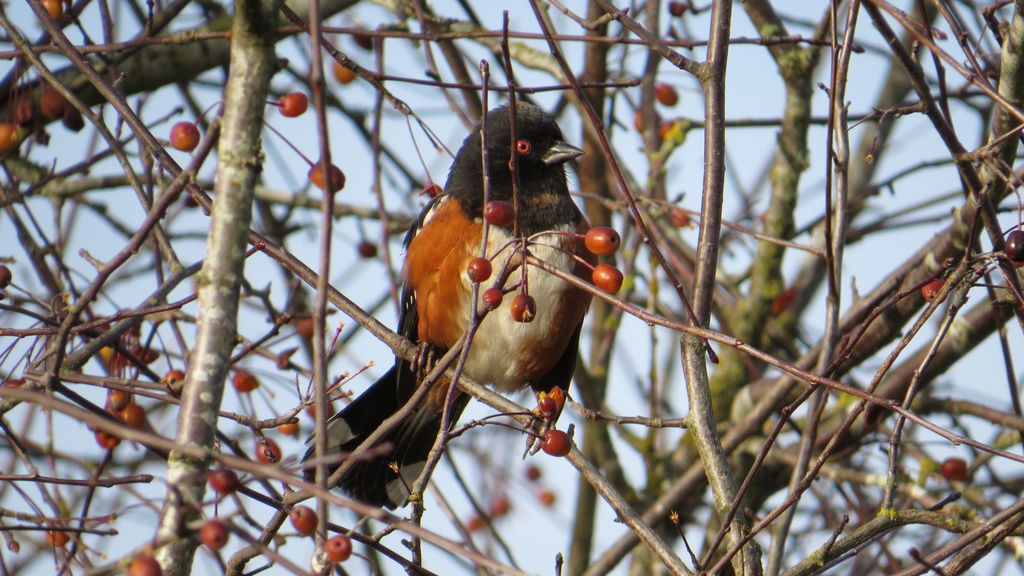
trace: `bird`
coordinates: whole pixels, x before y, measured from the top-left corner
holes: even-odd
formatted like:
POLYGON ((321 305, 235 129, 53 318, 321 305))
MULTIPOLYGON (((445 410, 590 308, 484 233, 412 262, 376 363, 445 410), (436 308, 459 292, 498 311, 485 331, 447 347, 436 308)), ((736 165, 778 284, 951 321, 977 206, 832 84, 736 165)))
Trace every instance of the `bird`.
MULTIPOLYGON (((496 272, 479 284, 478 295, 493 287, 502 291, 501 303, 482 316, 461 374, 508 394, 529 388, 539 397, 557 400, 555 414, 546 413, 546 420, 557 419, 575 368, 582 325, 591 301, 590 293, 528 263, 523 271, 523 245, 527 254, 565 272, 586 279, 595 260, 581 239, 590 225, 569 195, 564 164, 583 153, 565 141, 556 120, 536 105, 520 101, 515 104, 515 143, 513 139, 511 106, 506 104, 487 112, 484 140, 479 126, 466 137, 455 156, 442 192, 426 205, 406 236, 399 332, 431 356, 439 357, 458 343, 470 326, 473 300, 473 282, 466 272, 471 260, 482 257, 485 206, 482 138, 487 144, 488 201, 516 206, 513 225, 489 225, 486 256, 496 272), (528 294, 535 304, 535 314, 511 311, 514 294, 528 294), (514 197, 510 161, 516 155, 518 183, 514 197)), ((435 382, 423 402, 380 441, 370 457, 360 457, 338 481, 338 486, 352 497, 372 506, 394 509, 405 505, 440 430, 450 382, 435 382)), ((335 455, 332 468, 410 400, 425 374, 423 367, 397 357, 393 366, 363 393, 328 420, 326 434, 329 453, 335 455)), ((449 430, 468 403, 468 395, 458 391, 450 409, 449 430)), ((304 461, 314 456, 312 435, 304 461)), ((312 468, 306 468, 306 479, 312 479, 312 468)))

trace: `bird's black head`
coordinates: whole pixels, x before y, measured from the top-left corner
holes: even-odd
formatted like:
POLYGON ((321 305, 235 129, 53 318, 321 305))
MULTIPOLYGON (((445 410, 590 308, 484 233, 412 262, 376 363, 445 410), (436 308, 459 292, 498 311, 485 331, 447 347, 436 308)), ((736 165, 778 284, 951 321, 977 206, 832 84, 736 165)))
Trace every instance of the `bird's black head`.
MULTIPOLYGON (((512 175, 509 164, 512 154, 516 155, 519 178, 519 203, 543 205, 557 213, 548 216, 561 218, 561 222, 566 222, 564 211, 575 211, 575 207, 569 199, 565 176, 564 163, 582 154, 580 150, 565 143, 560 129, 553 118, 537 106, 519 101, 516 107, 516 141, 512 142, 511 118, 509 106, 503 106, 489 112, 486 119, 486 135, 490 184, 490 200, 512 201, 512 175)), ((481 147, 481 132, 478 127, 465 139, 452 166, 444 191, 459 200, 467 214, 473 217, 480 217, 483 206, 483 177, 481 147)), ((542 225, 541 221, 528 224, 542 225)))

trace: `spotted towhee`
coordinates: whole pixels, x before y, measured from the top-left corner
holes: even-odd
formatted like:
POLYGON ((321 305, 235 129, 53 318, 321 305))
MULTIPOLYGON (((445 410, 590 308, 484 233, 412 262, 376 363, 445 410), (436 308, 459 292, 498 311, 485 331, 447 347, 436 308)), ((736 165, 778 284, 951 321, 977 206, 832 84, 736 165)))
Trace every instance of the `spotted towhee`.
MULTIPOLYGON (((520 102, 516 107, 516 139, 513 143, 509 106, 489 111, 486 120, 487 170, 490 200, 518 206, 513 224, 489 226, 486 255, 495 273, 479 284, 479 294, 492 287, 505 293, 500 305, 485 314, 473 339, 463 373, 474 380, 510 393, 530 386, 541 398, 558 397, 556 417, 574 371, 582 322, 590 303, 590 294, 528 264, 523 272, 523 253, 563 270, 583 277, 593 259, 578 236, 590 227, 568 193, 564 163, 583 153, 565 142, 555 120, 535 105, 520 102), (525 320, 520 309, 514 319, 510 301, 518 294, 529 294, 535 303, 535 315, 525 320), (513 176, 509 161, 515 153, 519 185, 513 199, 513 176)), ((427 205, 407 236, 400 329, 404 336, 437 354, 447 351, 466 333, 471 321, 472 281, 466 271, 471 260, 482 256, 485 205, 482 136, 478 128, 466 138, 456 156, 443 192, 427 205)), ((438 434, 449 383, 437 381, 416 411, 383 438, 381 455, 356 462, 340 480, 339 487, 365 503, 393 508, 404 504, 438 434)), ((411 398, 426 370, 397 358, 393 368, 328 422, 327 431, 330 452, 349 453, 411 398)), ((469 399, 464 393, 456 394, 449 424, 453 425, 469 399)))

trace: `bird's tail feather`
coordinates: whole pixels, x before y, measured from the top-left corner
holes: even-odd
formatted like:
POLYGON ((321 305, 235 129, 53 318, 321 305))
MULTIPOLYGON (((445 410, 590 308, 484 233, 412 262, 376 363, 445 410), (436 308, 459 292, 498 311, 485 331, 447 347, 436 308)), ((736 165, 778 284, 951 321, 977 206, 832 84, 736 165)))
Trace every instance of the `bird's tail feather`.
MULTIPOLYGON (((375 506, 385 506, 391 509, 403 505, 409 496, 409 489, 422 470, 431 448, 440 430, 442 414, 433 410, 423 402, 412 414, 401 422, 377 444, 381 447, 390 446, 390 450, 385 449, 354 464, 340 480, 338 486, 355 498, 375 506), (397 464, 400 474, 395 473, 391 464, 397 464)), ((330 452, 346 454, 354 450, 387 419, 396 413, 410 400, 416 389, 416 376, 406 363, 398 362, 365 392, 329 420, 327 426, 328 448, 330 452)), ((451 424, 455 422, 469 401, 467 395, 459 394, 453 406, 451 424)), ((312 458, 313 449, 311 445, 304 459, 312 458)), ((312 476, 312 470, 307 470, 307 477, 312 476)))

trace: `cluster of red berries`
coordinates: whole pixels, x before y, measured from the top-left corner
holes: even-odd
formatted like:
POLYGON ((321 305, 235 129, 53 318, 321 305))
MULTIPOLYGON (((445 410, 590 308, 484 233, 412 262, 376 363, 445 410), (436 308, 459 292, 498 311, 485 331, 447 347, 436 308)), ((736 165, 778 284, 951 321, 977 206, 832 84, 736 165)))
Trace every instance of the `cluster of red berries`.
MULTIPOLYGON (((620 237, 615 230, 605 227, 596 227, 589 230, 583 237, 586 248, 593 253, 600 256, 612 254, 617 251, 621 243, 620 237)), ((515 209, 511 203, 503 201, 490 201, 484 206, 483 217, 491 225, 505 228, 513 225, 515 220, 515 209)), ((620 289, 623 281, 623 275, 617 268, 608 264, 600 264, 592 268, 592 282, 606 292, 615 293, 620 289)), ((524 291, 512 298, 509 307, 513 319, 519 322, 531 322, 538 312, 535 299, 524 291)), ((482 283, 491 277, 493 270, 490 260, 481 256, 469 261, 466 272, 469 279, 475 283, 482 283)), ((505 295, 501 288, 493 287, 484 291, 481 296, 482 303, 485 309, 494 310, 500 306, 505 295)))
MULTIPOLYGON (((172 147, 183 152, 191 152, 197 147, 200 141, 200 132, 196 123, 184 121, 176 123, 172 126, 169 137, 169 142, 172 147)), ((326 179, 320 163, 313 163, 307 175, 310 182, 319 189, 337 192, 344 188, 346 179, 342 170, 333 164, 328 167, 326 179)), ((277 107, 283 116, 291 118, 303 115, 308 108, 309 102, 308 96, 301 92, 292 92, 281 97, 278 101, 271 104, 277 107)), ((2 142, 4 135, 0 128, 0 150, 2 150, 2 142)))
MULTIPOLYGON (((79 111, 71 107, 62 95, 51 88, 44 88, 34 102, 29 98, 21 98, 14 102, 14 111, 12 121, 0 122, 0 153, 12 152, 17 149, 25 136, 31 132, 31 128, 19 129, 19 127, 31 125, 40 119, 39 114, 47 121, 61 119, 67 128, 77 131, 84 127, 84 122, 79 111)), ((60 8, 59 0, 49 0, 54 3, 60 8)))
MULTIPOLYGON (((318 519, 316 512, 309 507, 300 505, 295 507, 290 511, 289 516, 292 525, 300 535, 307 536, 312 535, 316 530, 318 519)), ((340 563, 348 559, 352 553, 352 545, 351 540, 347 535, 337 534, 324 541, 324 552, 332 562, 340 563)))

